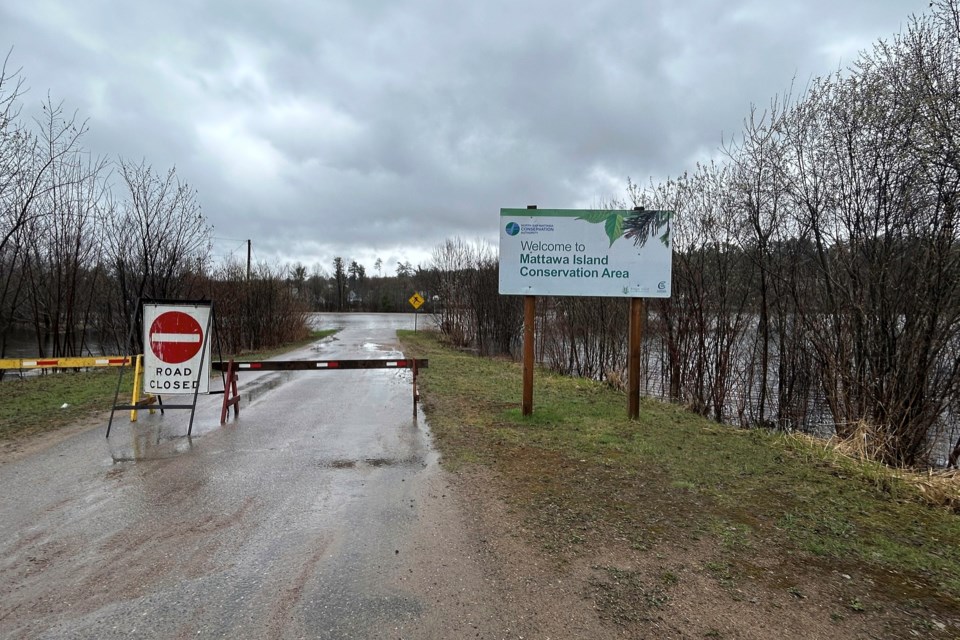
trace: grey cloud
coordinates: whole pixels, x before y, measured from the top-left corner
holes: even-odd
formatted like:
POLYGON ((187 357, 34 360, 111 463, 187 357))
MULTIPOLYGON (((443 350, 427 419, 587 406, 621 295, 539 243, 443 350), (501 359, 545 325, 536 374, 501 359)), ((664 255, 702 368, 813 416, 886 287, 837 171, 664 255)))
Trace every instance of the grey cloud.
POLYGON ((87 146, 96 154, 143 158, 160 169, 175 164, 182 177, 198 189, 203 208, 221 237, 256 237, 259 255, 328 264, 333 255, 427 256, 432 245, 451 235, 495 237, 500 206, 578 206, 621 194, 628 175, 639 181, 683 172, 738 129, 751 103, 763 104, 791 83, 835 70, 852 44, 866 45, 897 30, 910 12, 925 10, 924 0, 769 2, 633 0, 456 3, 438 0, 395 2, 190 2, 179 0, 155 4, 42 0, 0 6, 0 47, 15 46, 13 57, 33 88, 27 103, 35 106, 48 90, 91 121, 87 146))

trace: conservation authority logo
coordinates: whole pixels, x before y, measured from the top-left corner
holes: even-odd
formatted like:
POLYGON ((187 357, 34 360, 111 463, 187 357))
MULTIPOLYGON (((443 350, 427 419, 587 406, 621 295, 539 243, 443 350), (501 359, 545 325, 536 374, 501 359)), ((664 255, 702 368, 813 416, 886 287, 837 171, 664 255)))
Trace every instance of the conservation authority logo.
POLYGON ((509 222, 505 228, 507 234, 511 236, 517 236, 520 232, 520 225, 515 222, 509 222))

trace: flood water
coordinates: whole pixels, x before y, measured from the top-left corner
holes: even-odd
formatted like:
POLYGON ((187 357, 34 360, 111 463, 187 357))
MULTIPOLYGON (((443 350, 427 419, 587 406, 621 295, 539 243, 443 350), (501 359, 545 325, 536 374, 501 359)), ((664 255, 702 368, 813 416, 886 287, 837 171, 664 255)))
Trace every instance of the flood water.
MULTIPOLYGON (((764 421, 769 426, 789 431, 794 429, 826 440, 836 435, 837 429, 825 396, 817 381, 811 381, 809 392, 804 397, 802 417, 795 424, 773 424, 772 420, 779 414, 778 401, 778 357, 775 347, 771 353, 766 385, 768 394, 765 400, 764 421)), ((742 338, 734 349, 732 369, 724 395, 721 421, 730 424, 754 427, 759 421, 756 414, 759 403, 759 382, 751 371, 751 339, 742 338)), ((641 396, 670 401, 670 372, 668 348, 663 336, 645 335, 643 341, 641 360, 641 396)), ((960 434, 960 414, 955 407, 943 412, 939 417, 939 424, 929 435, 930 456, 929 463, 936 467, 945 467, 960 434)), ((626 342, 615 356, 608 355, 609 360, 627 364, 626 342)), ((560 371, 564 371, 564 363, 554 362, 549 356, 542 361, 543 365, 560 371)), ((552 353, 566 353, 572 348, 567 342, 560 348, 553 344, 548 351, 552 353)), ((553 336, 554 340, 563 341, 564 336, 553 336)), ((625 382, 627 376, 625 371, 620 372, 625 382)))
MULTIPOLYGON (((4 352, 0 357, 7 358, 22 358, 51 357, 54 350, 54 340, 52 336, 47 336, 42 342, 38 340, 35 332, 29 328, 17 327, 8 332, 6 338, 6 346, 4 352)), ((117 348, 104 343, 100 334, 94 331, 87 331, 82 352, 78 356, 122 355, 114 352, 117 348)))
MULTIPOLYGON (((389 327, 394 330, 434 327, 430 317, 424 314, 404 313, 383 314, 379 313, 314 313, 308 314, 308 326, 314 330, 339 329, 349 326, 389 327)), ((51 336, 45 339, 41 347, 34 331, 28 328, 20 327, 10 330, 7 335, 5 352, 0 357, 9 358, 25 358, 48 357, 52 355, 54 342, 51 336)), ((117 352, 117 347, 96 332, 88 331, 86 337, 82 356, 125 355, 117 352)))

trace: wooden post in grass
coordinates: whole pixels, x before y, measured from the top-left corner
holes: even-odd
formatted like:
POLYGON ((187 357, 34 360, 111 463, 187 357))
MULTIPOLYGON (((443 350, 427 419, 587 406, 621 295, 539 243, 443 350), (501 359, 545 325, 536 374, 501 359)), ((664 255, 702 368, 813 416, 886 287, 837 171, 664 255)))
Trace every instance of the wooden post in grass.
POLYGON ((629 334, 628 383, 628 415, 630 419, 637 419, 639 415, 640 395, 640 368, 643 314, 643 298, 631 298, 630 307, 629 334))
MULTIPOLYGON (((523 353, 523 368, 522 415, 527 417, 533 413, 533 387, 535 356, 535 324, 536 296, 528 295, 524 297, 524 330, 523 353)), ((536 210, 538 205, 528 205, 527 210, 536 210)))
POLYGON ((535 360, 534 355, 536 296, 524 296, 524 323, 523 356, 523 383, 522 406, 522 416, 530 416, 533 411, 533 389, 534 367, 535 360))

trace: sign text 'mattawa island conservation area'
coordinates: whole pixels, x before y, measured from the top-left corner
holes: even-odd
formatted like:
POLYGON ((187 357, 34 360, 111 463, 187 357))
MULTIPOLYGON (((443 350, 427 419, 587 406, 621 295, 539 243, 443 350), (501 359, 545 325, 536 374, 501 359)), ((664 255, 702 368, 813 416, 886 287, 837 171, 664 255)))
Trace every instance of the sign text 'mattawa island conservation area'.
POLYGON ((597 256, 575 253, 585 249, 584 245, 579 243, 575 245, 521 241, 520 276, 572 277, 587 278, 612 277, 629 279, 629 271, 609 270, 609 255, 597 256), (529 267, 525 265, 556 265, 566 267, 573 266, 578 268, 571 269, 529 267), (604 266, 603 271, 578 266, 600 265, 604 266))
POLYGON ((563 210, 500 209, 500 294, 666 298, 670 296, 671 260, 670 228, 673 214, 667 211, 615 210, 563 210))

